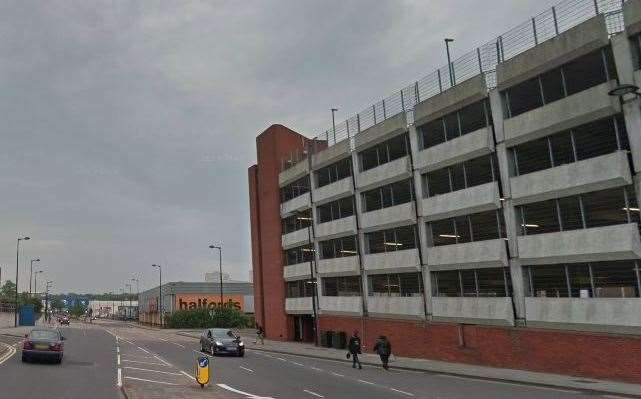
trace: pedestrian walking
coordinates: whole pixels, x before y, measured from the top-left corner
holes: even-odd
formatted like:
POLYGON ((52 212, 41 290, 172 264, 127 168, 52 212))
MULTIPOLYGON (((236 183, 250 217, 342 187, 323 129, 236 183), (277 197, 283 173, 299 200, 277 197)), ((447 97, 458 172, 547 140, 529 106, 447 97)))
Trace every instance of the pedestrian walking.
POLYGON ((261 343, 259 344, 264 345, 264 341, 265 333, 264 329, 261 325, 257 325, 257 329, 256 333, 257 337, 256 343, 261 343))
POLYGON ((389 358, 392 353, 392 347, 390 342, 385 335, 381 335, 375 345, 373 349, 379 355, 384 369, 388 371, 388 366, 389 358))
POLYGON ((356 368, 357 363, 359 369, 363 369, 360 361, 358 355, 362 353, 361 343, 361 339, 359 336, 359 331, 355 330, 352 336, 349 341, 348 348, 349 352, 348 354, 352 357, 353 363, 352 368, 356 368))

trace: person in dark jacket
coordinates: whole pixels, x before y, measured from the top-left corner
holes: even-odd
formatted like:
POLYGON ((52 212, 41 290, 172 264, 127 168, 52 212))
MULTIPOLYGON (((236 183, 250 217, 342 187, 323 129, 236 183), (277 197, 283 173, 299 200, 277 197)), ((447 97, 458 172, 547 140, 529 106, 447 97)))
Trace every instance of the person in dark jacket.
POLYGON ((363 369, 361 363, 358 357, 358 355, 362 353, 361 344, 361 340, 358 330, 355 330, 352 336, 349 341, 348 348, 349 352, 352 357, 353 363, 352 368, 356 368, 357 363, 359 369, 363 369))
POLYGON ((374 352, 378 353, 382 362, 383 368, 388 371, 388 366, 389 358, 392 353, 392 349, 391 344, 385 335, 381 335, 373 348, 374 352))

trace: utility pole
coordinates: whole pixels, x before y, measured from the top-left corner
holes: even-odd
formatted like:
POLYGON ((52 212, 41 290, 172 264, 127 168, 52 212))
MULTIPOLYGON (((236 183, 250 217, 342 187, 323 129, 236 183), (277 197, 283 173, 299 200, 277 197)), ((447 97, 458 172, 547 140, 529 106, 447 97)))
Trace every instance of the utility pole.
POLYGON ((139 311, 140 307, 139 294, 140 294, 139 289, 139 279, 137 278, 132 278, 131 281, 135 281, 136 282, 137 294, 137 307, 138 311, 137 313, 138 317, 137 317, 139 320, 139 311))
POLYGON ((50 286, 53 282, 54 281, 47 281, 46 285, 45 300, 45 321, 50 320, 48 309, 48 297, 50 286))
POLYGON ((32 289, 33 271, 33 263, 36 262, 40 262, 40 259, 38 258, 36 259, 31 259, 30 264, 30 276, 29 285, 29 289, 30 297, 32 293, 32 289))
POLYGON ((162 289, 162 269, 161 265, 153 264, 152 267, 157 267, 159 270, 159 298, 158 303, 159 317, 159 321, 162 328, 163 322, 163 310, 162 289))

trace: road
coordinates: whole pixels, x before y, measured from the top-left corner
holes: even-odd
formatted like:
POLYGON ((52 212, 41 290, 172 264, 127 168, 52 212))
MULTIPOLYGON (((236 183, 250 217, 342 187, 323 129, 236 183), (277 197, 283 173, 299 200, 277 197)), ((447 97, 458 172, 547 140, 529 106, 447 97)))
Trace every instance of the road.
MULTIPOLYGON (((248 350, 244 358, 228 357, 211 358, 213 376, 210 385, 202 389, 194 382, 193 373, 196 358, 201 355, 196 339, 162 331, 142 329, 122 323, 111 322, 89 325, 77 323, 63 330, 67 338, 63 365, 22 364, 18 353, 0 365, 0 388, 16 399, 40 397, 54 398, 121 398, 118 383, 123 384, 128 399, 147 398, 209 398, 232 399, 252 398, 297 399, 333 398, 402 399, 414 398, 437 399, 499 399, 503 398, 538 399, 593 399, 599 395, 577 391, 482 380, 431 373, 404 371, 384 371, 377 367, 365 367, 361 370, 352 369, 348 363, 288 355, 281 355, 252 350, 248 350)), ((0 342, 15 343, 17 339, 0 335, 0 342)))

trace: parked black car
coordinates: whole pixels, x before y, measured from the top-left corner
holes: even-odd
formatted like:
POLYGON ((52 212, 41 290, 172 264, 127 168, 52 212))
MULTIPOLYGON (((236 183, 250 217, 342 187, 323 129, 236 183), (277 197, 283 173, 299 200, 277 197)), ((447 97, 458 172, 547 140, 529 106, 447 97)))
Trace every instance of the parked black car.
POLYGON ((207 329, 202 332, 200 339, 201 350, 204 352, 208 352, 213 355, 222 354, 228 354, 235 355, 240 357, 244 356, 244 344, 239 336, 229 329, 217 328, 213 328, 211 329, 207 329))

